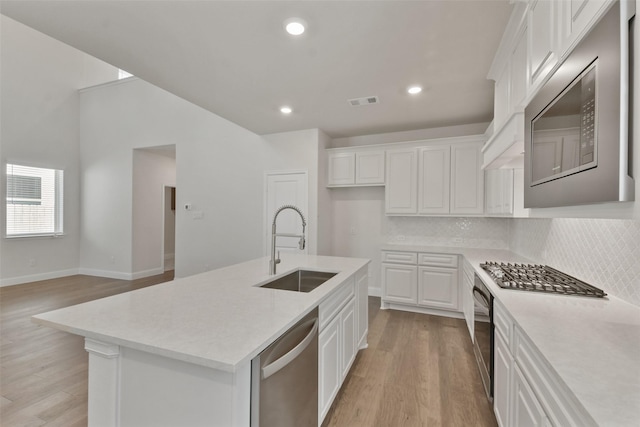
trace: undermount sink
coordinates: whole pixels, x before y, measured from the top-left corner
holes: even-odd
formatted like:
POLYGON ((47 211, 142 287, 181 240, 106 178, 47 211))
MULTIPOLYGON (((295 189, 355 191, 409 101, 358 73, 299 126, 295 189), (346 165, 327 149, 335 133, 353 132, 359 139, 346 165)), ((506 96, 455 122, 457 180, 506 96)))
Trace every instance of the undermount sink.
POLYGON ((336 275, 337 273, 315 271, 303 270, 298 270, 293 272, 259 286, 259 287, 300 292, 309 292, 315 289, 336 275))

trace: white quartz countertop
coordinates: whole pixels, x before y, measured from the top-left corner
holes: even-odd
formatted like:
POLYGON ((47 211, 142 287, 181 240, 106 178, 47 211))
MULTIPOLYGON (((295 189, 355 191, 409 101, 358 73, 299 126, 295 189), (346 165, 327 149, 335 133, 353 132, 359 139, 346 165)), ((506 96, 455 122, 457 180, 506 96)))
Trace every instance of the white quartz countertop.
POLYGON ((153 286, 33 316, 34 322, 89 338, 136 349, 196 364, 231 372, 248 362, 328 296, 349 277, 368 264, 366 259, 284 254, 276 276, 268 276, 268 257, 262 258, 153 286), (256 286, 299 268, 339 273, 322 285, 308 293, 262 288, 256 286))
MULTIPOLYGON (((383 250, 449 253, 462 255, 484 282, 497 300, 507 309, 519 327, 534 344, 545 359, 547 366, 555 372, 597 424, 604 426, 638 426, 640 422, 640 308, 613 296, 608 296, 602 299, 576 296, 555 295, 504 289, 498 287, 479 265, 486 261, 531 263, 531 261, 510 251, 472 248, 416 246, 390 244, 382 246, 383 250)), ((599 288, 599 283, 590 283, 599 288)))

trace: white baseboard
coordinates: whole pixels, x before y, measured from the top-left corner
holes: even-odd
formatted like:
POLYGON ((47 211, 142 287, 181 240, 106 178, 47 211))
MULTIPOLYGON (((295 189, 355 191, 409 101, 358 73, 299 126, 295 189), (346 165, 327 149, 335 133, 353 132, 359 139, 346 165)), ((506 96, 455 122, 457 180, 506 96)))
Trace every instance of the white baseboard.
POLYGON ((53 279, 80 274, 85 275, 103 277, 124 280, 133 280, 156 275, 163 274, 162 268, 158 268, 132 273, 83 268, 62 270, 44 273, 0 279, 0 287, 17 285, 32 282, 53 279))
POLYGON ((405 311, 423 314, 435 315, 445 317, 455 318, 460 319, 464 319, 464 313, 459 311, 453 311, 433 308, 429 308, 417 306, 401 304, 393 303, 382 301, 381 304, 381 309, 391 309, 401 311, 405 311))
POLYGON ((153 276, 163 274, 164 272, 162 268, 158 267, 158 268, 141 271, 136 272, 131 275, 132 279, 130 280, 132 280, 153 276))
POLYGON ((381 288, 368 287, 368 295, 371 296, 377 297, 381 297, 382 293, 381 292, 381 288))
POLYGON ((17 285, 32 282, 44 280, 54 279, 79 274, 79 269, 68 269, 66 270, 62 270, 44 273, 29 275, 0 279, 0 287, 17 285))
POLYGON ((114 271, 93 269, 87 268, 79 268, 79 274, 109 278, 123 280, 133 280, 133 274, 129 273, 114 271))

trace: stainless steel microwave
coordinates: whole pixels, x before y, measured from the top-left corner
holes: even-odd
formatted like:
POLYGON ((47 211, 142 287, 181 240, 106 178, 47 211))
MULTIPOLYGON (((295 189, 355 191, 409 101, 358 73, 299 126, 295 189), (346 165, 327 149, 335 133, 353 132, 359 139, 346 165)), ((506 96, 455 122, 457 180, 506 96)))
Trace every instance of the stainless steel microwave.
POLYGON ((635 193, 632 166, 632 124, 629 119, 633 113, 631 89, 632 83, 634 13, 626 2, 616 1, 596 25, 566 58, 525 108, 525 173, 524 208, 543 208, 620 201, 633 201, 635 193))

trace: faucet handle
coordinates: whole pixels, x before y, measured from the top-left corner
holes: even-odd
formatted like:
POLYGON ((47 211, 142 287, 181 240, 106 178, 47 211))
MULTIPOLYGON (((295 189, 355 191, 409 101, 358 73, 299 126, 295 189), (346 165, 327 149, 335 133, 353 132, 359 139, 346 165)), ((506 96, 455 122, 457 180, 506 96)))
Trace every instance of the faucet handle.
POLYGON ((280 256, 280 252, 278 249, 277 254, 277 258, 275 260, 275 264, 279 264, 281 261, 280 256))

